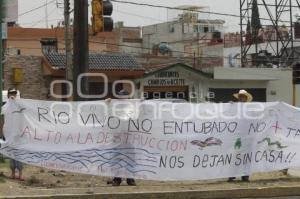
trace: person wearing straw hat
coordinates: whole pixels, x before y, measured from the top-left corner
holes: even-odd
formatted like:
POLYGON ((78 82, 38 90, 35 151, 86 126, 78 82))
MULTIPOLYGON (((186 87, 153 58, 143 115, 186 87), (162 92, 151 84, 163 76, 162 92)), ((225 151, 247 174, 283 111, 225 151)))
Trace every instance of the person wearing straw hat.
MULTIPOLYGON (((253 98, 253 96, 245 90, 241 90, 237 93, 233 94, 233 95, 238 101, 239 102, 245 103, 248 102, 252 102, 253 98)), ((249 182, 249 176, 242 176, 241 178, 243 182, 249 182)), ((233 182, 235 179, 235 177, 230 177, 229 179, 228 177, 228 182, 233 182)))
POLYGON ((241 90, 237 93, 233 94, 234 97, 240 102, 252 102, 253 98, 253 96, 245 90, 241 90))

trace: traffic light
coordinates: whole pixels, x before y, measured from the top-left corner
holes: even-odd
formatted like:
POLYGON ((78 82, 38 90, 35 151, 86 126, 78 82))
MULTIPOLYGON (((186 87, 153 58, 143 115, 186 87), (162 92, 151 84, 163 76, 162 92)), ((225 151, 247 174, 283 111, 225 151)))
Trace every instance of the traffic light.
POLYGON ((113 20, 110 16, 112 15, 113 7, 112 3, 108 0, 102 1, 104 0, 92 0, 92 24, 93 34, 95 35, 99 32, 109 32, 113 30, 113 20))
POLYGON ((293 68, 293 84, 300 84, 300 63, 298 63, 294 65, 293 68))

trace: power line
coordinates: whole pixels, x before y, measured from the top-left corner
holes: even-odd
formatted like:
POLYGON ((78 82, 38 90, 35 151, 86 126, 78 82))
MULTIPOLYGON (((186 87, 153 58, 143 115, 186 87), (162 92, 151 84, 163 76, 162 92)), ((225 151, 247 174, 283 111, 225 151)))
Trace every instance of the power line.
MULTIPOLYGON (((183 54, 193 55, 193 56, 188 57, 170 56, 169 56, 170 58, 187 59, 204 58, 202 59, 208 58, 206 59, 218 58, 238 60, 241 60, 241 58, 235 57, 223 56, 215 55, 211 55, 203 54, 203 56, 195 56, 194 57, 194 53, 192 53, 181 51, 173 51, 171 52, 175 52, 183 54)), ((116 46, 132 48, 148 50, 152 50, 152 48, 148 48, 140 46, 132 46, 130 45, 113 43, 105 42, 93 41, 91 40, 88 42, 95 43, 109 45, 116 46)), ((250 58, 247 60, 252 61, 263 61, 266 59, 264 58, 254 58, 250 59, 250 58)), ((25 41, 34 40, 39 41, 41 40, 35 39, 12 39, 10 40, 21 41, 25 41)), ((288 58, 289 60, 300 61, 300 58, 288 58)), ((126 53, 129 54, 135 54, 140 56, 143 54, 133 53, 126 53)), ((118 51, 107 51, 110 52, 115 52, 121 53, 118 51)), ((278 58, 271 58, 272 60, 270 61, 273 61, 278 58)), ((26 49, 28 47, 21 47, 19 48, 24 48, 26 49)), ((42 49, 40 48, 33 48, 34 49, 42 49)), ((32 48, 28 48, 28 49, 32 49, 32 48)))
POLYGON ((146 16, 144 16, 136 14, 131 13, 118 10, 114 9, 116 10, 113 10, 122 14, 133 16, 141 18, 148 19, 161 22, 164 22, 164 20, 154 18, 146 16))
POLYGON ((51 13, 47 13, 49 14, 40 20, 36 22, 32 25, 29 27, 33 27, 45 20, 50 16, 52 15, 50 14, 53 14, 56 9, 55 7, 54 9, 49 12, 51 13))
MULTIPOLYGON (((141 6, 153 7, 158 8, 168 9, 172 10, 189 11, 200 13, 216 15, 222 16, 233 17, 240 18, 241 16, 236 14, 226 13, 214 12, 208 11, 194 10, 182 8, 179 8, 167 6, 157 5, 145 3, 141 3, 125 1, 117 0, 110 0, 113 2, 127 4, 141 6)), ((268 21, 272 21, 271 19, 265 18, 260 18, 261 20, 268 21)), ((244 16, 244 18, 249 18, 251 17, 244 16)), ((281 21, 284 22, 290 22, 288 21, 281 21)))
MULTIPOLYGON (((21 23, 21 25, 31 25, 41 21, 42 20, 37 21, 28 23, 21 23)), ((52 19, 48 20, 49 22, 58 21, 63 21, 63 19, 62 18, 58 18, 56 19, 52 19)))
POLYGON ((18 15, 18 17, 22 16, 37 10, 46 6, 56 1, 57 0, 53 0, 51 1, 46 3, 42 5, 27 11, 18 15))
POLYGON ((222 13, 207 11, 194 10, 182 8, 179 8, 167 6, 157 5, 145 3, 141 3, 125 1, 115 0, 110 0, 117 3, 119 3, 128 4, 142 6, 152 7, 159 8, 174 10, 187 11, 191 11, 201 13, 210 14, 226 16, 235 17, 240 17, 239 15, 233 14, 222 13))
MULTIPOLYGON (((200 56, 182 57, 176 57, 171 56, 171 58, 185 58, 189 59, 200 58, 221 58, 230 59, 241 60, 241 58, 235 58, 226 56, 212 55, 202 54, 205 56, 200 56)), ((148 48, 144 47, 134 46, 122 44, 110 43, 106 42, 90 41, 88 42, 95 43, 104 44, 108 45, 124 47, 135 48, 139 49, 152 50, 152 48, 148 48)), ((180 54, 185 54, 194 55, 194 53, 185 52, 181 51, 171 51, 173 52, 182 53, 180 54)), ((247 60, 259 61, 266 60, 263 58, 252 58, 247 60)), ((289 60, 300 60, 300 58, 289 58, 289 60)), ((277 58, 272 58, 273 60, 277 58)))

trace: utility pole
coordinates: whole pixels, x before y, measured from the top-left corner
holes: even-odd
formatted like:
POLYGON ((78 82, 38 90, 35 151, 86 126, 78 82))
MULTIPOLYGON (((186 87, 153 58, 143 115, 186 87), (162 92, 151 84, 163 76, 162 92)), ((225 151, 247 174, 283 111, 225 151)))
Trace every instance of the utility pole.
POLYGON ((80 84, 77 87, 77 80, 79 75, 83 73, 88 73, 88 58, 89 54, 88 43, 88 0, 74 0, 74 17, 73 34, 74 38, 73 42, 73 59, 74 63, 73 76, 74 98, 72 99, 76 101, 83 100, 89 100, 87 99, 83 99, 78 95, 78 91, 80 88, 83 94, 88 94, 88 78, 83 78, 80 84))
MULTIPOLYGON (((0 112, 2 111, 1 109, 3 102, 2 89, 3 91, 3 67, 2 63, 3 57, 2 58, 3 53, 2 36, 2 24, 4 17, 4 1, 2 0, 0 0, 0 112)), ((1 116, 1 120, 3 119, 1 116)), ((1 122, 3 122, 2 120, 1 122)))
POLYGON ((46 27, 48 30, 48 0, 46 0, 45 7, 45 19, 46 27))
MULTIPOLYGON (((73 78, 73 74, 72 55, 72 40, 70 26, 70 0, 64 0, 64 29, 65 45, 66 63, 65 69, 66 71, 66 80, 71 81, 72 83, 73 78)), ((63 87, 64 93, 65 94, 67 94, 67 87, 64 83, 64 89, 63 87)))

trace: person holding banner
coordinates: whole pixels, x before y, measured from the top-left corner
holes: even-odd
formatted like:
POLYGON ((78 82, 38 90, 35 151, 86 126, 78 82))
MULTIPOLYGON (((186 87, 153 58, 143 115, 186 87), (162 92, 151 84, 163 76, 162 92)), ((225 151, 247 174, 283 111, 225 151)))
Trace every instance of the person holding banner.
MULTIPOLYGON (((24 178, 22 176, 23 164, 20 162, 16 160, 12 159, 10 159, 10 168, 12 173, 11 175, 11 179, 19 179, 20 181, 24 181, 24 178), (19 174, 18 178, 16 178, 16 170, 18 170, 19 174)), ((17 94, 17 90, 13 88, 10 88, 8 89, 7 98, 12 100, 16 99, 17 94)), ((4 119, 2 119, 1 124, 1 136, 5 141, 5 136, 3 134, 3 129, 4 119)), ((2 105, 2 110, 1 114, 3 115, 5 112, 6 108, 5 104, 3 107, 2 105)))
MULTIPOLYGON (((253 98, 252 95, 245 90, 241 90, 237 93, 233 94, 233 95, 238 101, 239 102, 244 103, 248 102, 252 102, 253 98)), ((249 182, 249 176, 242 176, 241 178, 243 182, 249 182)), ((237 178, 233 177, 229 177, 231 178, 228 178, 228 182, 232 182, 237 178)))
MULTIPOLYGON (((120 186, 120 185, 122 182, 122 178, 120 177, 114 177, 112 181, 108 181, 107 184, 112 184, 112 186, 120 186)), ((123 89, 121 90, 117 93, 120 97, 121 96, 127 97, 128 95, 128 98, 121 98, 124 99, 129 99, 129 94, 126 90, 123 89)), ((136 183, 134 179, 132 178, 127 178, 126 181, 129 186, 136 186, 136 183)), ((108 104, 111 100, 110 97, 109 99, 107 99, 108 104)))

